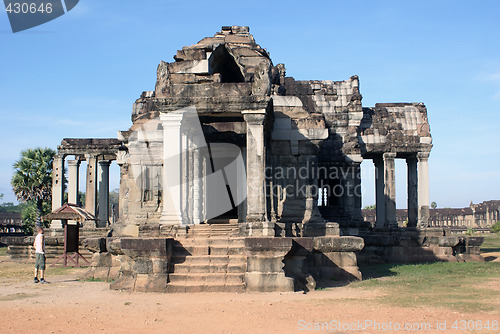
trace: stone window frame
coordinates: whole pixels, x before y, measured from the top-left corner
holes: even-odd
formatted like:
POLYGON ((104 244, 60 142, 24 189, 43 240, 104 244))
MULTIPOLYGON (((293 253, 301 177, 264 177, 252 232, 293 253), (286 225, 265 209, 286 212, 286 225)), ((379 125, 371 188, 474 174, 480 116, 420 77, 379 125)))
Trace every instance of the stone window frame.
POLYGON ((162 183, 163 163, 141 162, 141 174, 140 181, 141 201, 141 205, 146 205, 158 203, 160 205, 162 198, 162 183))

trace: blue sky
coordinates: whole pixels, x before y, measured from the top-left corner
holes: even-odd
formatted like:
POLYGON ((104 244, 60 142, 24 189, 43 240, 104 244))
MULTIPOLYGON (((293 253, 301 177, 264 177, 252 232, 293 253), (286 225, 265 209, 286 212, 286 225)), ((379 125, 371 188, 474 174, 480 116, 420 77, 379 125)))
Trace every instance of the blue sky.
MULTIPOLYGON (((116 131, 129 128, 132 104, 142 91, 154 89, 157 66, 160 60, 171 61, 177 50, 216 33, 222 25, 248 25, 257 42, 269 51, 274 63, 286 63, 287 75, 300 79, 344 80, 355 74, 359 75, 364 107, 380 102, 424 102, 428 109, 434 145, 430 160, 430 198, 441 207, 458 207, 490 199, 500 199, 500 153, 497 120, 500 115, 500 2, 496 1, 271 1, 211 1, 109 1, 81 0, 74 9, 58 19, 26 31, 12 34, 5 11, 0 11, 0 134, 0 193, 5 193, 5 201, 14 201, 10 186, 13 164, 22 149, 37 146, 56 147, 64 137, 116 137, 116 131)), ((405 165, 401 161, 397 165, 397 206, 405 208, 405 165)), ((363 183, 365 191, 363 205, 374 204, 372 180, 368 178, 363 183)), ((118 187, 118 170, 115 166, 111 183, 112 187, 118 187)), ((372 162, 366 162, 362 167, 368 170, 372 162)))

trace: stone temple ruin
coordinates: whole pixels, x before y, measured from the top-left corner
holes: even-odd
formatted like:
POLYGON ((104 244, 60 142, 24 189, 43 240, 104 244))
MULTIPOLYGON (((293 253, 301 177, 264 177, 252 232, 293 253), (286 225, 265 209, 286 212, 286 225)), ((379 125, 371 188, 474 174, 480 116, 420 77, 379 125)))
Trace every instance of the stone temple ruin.
MULTIPOLYGON (((192 291, 279 291, 307 290, 339 280, 361 279, 358 262, 406 262, 479 260, 477 239, 449 235, 446 229, 428 227, 429 215, 428 159, 432 143, 426 108, 423 103, 379 103, 372 107, 363 107, 358 76, 342 81, 299 81, 286 76, 284 64, 273 64, 267 51, 256 43, 248 27, 232 26, 177 52, 172 63, 161 62, 158 67, 155 90, 143 92, 133 107, 131 128, 118 134, 118 139, 64 139, 54 162, 53 210, 62 206, 64 159, 75 156, 68 164, 69 202, 76 201, 79 161, 87 160, 86 210, 96 217, 96 222, 88 222, 83 228, 106 228, 108 224, 108 164, 114 160, 120 167, 119 220, 109 226, 109 234, 86 239, 82 242, 93 254, 90 276, 113 279, 112 288, 145 291, 187 292, 192 291), (364 159, 372 160, 376 168, 376 222, 365 222, 361 212, 360 165, 364 159), (396 219, 395 188, 395 159, 406 159, 408 175, 408 226, 399 227, 396 219)), ((52 225, 54 232, 61 224, 55 220, 52 225)))

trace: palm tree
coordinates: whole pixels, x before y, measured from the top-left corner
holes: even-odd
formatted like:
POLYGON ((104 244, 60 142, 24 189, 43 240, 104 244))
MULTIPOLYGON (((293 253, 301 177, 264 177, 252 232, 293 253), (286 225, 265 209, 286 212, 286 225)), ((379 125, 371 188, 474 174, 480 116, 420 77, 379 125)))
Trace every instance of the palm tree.
POLYGON ((44 214, 44 203, 50 203, 52 191, 52 167, 53 159, 56 153, 51 148, 36 148, 21 151, 21 158, 13 164, 15 172, 12 178, 11 183, 14 192, 18 200, 36 205, 38 218, 44 214))

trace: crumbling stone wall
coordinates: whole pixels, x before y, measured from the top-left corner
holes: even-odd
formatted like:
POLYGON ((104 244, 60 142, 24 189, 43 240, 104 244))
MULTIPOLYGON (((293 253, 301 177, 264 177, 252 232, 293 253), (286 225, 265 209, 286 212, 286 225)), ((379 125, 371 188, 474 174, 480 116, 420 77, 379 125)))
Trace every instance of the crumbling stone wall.
POLYGON ((366 154, 382 153, 390 151, 400 153, 430 152, 432 145, 432 140, 427 115, 427 110, 423 103, 377 103, 374 108, 363 108, 363 118, 359 128, 360 140, 362 147, 362 151, 366 154))

